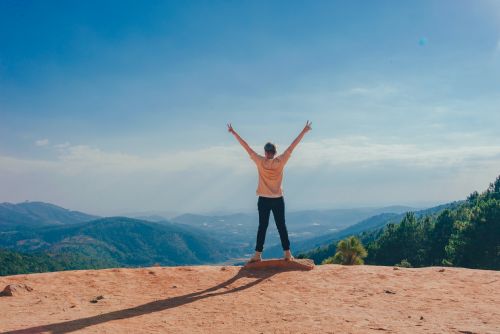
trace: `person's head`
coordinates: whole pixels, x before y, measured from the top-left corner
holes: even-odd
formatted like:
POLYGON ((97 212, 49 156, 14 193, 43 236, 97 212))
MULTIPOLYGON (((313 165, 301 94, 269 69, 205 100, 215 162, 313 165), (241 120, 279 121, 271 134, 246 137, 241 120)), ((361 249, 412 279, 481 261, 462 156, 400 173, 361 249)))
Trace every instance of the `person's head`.
POLYGON ((276 147, 273 143, 269 142, 265 144, 264 149, 266 158, 271 159, 273 158, 276 153, 276 147))

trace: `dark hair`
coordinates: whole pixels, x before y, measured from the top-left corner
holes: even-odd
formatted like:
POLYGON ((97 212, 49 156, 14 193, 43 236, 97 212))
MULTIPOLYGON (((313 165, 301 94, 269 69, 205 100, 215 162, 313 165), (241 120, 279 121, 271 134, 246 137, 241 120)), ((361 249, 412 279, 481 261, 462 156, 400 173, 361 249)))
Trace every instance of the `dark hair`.
POLYGON ((276 147, 273 143, 269 142, 265 144, 264 149, 267 152, 271 152, 275 154, 276 152, 276 147))

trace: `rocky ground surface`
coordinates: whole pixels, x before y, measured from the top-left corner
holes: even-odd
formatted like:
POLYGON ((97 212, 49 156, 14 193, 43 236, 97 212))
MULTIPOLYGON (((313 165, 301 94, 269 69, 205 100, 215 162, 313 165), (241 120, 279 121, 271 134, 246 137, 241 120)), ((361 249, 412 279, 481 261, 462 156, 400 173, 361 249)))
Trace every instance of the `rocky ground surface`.
POLYGON ((0 277, 0 291, 9 286, 0 300, 0 333, 272 333, 500 333, 500 272, 495 271, 432 267, 415 269, 369 266, 320 265, 309 271, 284 266, 247 269, 240 266, 206 266, 162 267, 72 271, 0 277))

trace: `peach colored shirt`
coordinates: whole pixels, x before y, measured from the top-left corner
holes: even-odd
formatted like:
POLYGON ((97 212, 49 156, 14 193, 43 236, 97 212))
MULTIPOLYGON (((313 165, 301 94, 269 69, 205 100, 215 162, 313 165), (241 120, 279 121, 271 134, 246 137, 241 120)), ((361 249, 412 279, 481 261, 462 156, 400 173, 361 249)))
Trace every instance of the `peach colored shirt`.
POLYGON ((291 150, 287 149, 284 153, 271 159, 269 159, 254 152, 250 153, 250 158, 254 161, 257 167, 259 176, 258 185, 256 192, 256 196, 271 197, 275 198, 283 196, 282 182, 283 176, 283 171, 284 167, 291 155, 291 150))

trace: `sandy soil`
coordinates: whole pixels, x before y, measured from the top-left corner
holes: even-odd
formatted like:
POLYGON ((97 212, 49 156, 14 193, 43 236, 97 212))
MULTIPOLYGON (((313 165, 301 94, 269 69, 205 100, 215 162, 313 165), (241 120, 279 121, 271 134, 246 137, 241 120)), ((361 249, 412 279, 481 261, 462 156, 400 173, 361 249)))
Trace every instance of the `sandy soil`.
POLYGON ((395 270, 391 267, 322 265, 308 271, 273 269, 249 270, 236 266, 210 266, 158 267, 135 269, 111 269, 92 271, 73 271, 0 277, 0 290, 8 284, 22 283, 34 288, 31 292, 25 291, 13 296, 0 297, 0 333, 7 333, 207 333, 500 333, 500 272, 491 271, 436 267, 395 270))

